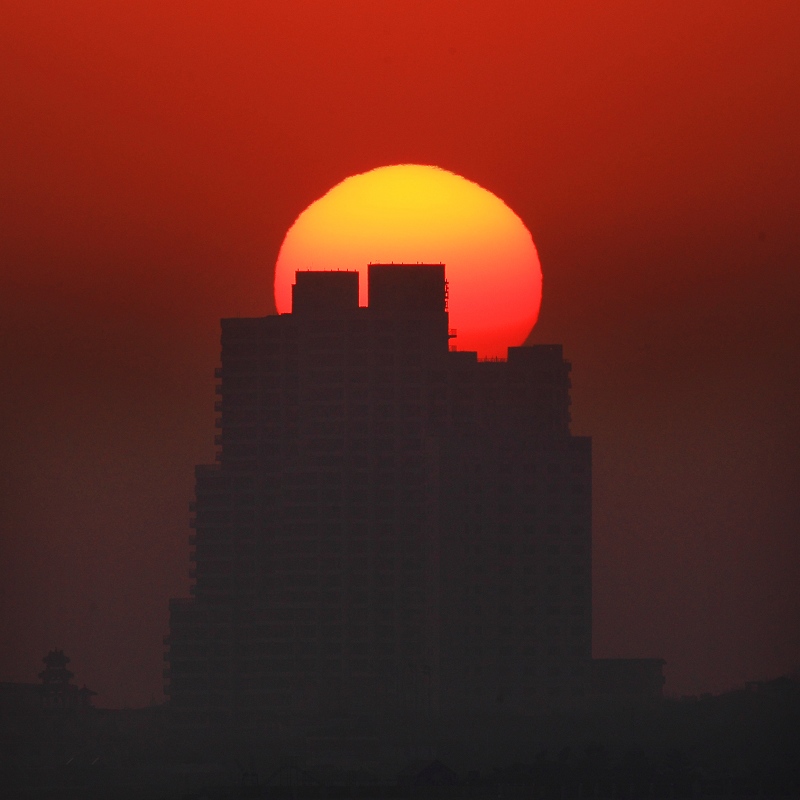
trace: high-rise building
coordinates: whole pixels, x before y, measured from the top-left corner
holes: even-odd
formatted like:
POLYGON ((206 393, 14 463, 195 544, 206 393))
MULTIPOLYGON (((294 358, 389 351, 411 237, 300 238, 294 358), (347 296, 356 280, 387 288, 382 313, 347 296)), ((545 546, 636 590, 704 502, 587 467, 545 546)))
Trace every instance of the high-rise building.
POLYGON ((188 720, 211 721, 276 711, 323 713, 345 709, 367 712, 527 711, 544 703, 571 701, 587 691, 591 652, 591 440, 570 435, 570 368, 557 345, 509 348, 507 360, 478 360, 476 353, 451 349, 444 265, 369 265, 367 307, 359 307, 357 272, 297 272, 291 314, 222 321, 217 464, 197 467, 191 557, 195 564, 192 598, 171 602, 167 690, 173 710, 188 720))

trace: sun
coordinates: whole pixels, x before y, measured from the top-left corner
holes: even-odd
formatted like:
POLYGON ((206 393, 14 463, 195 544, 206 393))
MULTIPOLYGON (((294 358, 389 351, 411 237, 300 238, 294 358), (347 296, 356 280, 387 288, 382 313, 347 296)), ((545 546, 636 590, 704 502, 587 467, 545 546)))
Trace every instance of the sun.
POLYGON ((405 164, 379 168, 346 178, 303 211, 287 233, 277 259, 274 287, 277 312, 291 312, 291 288, 296 270, 360 270, 360 305, 367 305, 366 269, 367 263, 444 263, 449 284, 450 326, 457 331, 455 343, 459 350, 477 351, 480 357, 506 357, 507 347, 523 344, 537 320, 541 299, 541 268, 532 236, 518 216, 499 198, 477 184, 451 172, 432 166, 405 164))

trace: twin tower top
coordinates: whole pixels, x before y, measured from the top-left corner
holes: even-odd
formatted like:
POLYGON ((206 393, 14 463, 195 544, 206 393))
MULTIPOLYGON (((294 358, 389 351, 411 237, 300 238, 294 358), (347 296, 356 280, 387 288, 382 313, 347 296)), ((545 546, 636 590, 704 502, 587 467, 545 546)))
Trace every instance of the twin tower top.
MULTIPOLYGON (((369 264, 368 269, 368 306, 372 315, 389 318, 401 318, 411 320, 425 320, 442 319, 447 309, 447 289, 444 264, 369 264)), ((329 318, 350 316, 359 313, 359 273, 355 271, 297 271, 292 289, 292 314, 308 318, 329 318)))

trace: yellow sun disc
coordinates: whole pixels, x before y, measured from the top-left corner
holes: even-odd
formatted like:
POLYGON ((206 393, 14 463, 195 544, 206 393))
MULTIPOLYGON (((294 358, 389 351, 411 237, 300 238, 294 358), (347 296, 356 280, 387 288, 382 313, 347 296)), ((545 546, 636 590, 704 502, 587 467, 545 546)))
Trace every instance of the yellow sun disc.
POLYGON ((360 304, 367 305, 366 269, 367 263, 444 263, 449 284, 450 325, 457 330, 456 344, 459 350, 476 350, 481 357, 505 357, 507 347, 522 344, 537 320, 541 299, 541 268, 531 234, 516 214, 495 195, 461 176, 429 165, 396 165, 377 169, 345 179, 300 214, 283 241, 275 269, 275 302, 279 314, 291 311, 291 288, 296 270, 358 270, 360 274, 360 304))

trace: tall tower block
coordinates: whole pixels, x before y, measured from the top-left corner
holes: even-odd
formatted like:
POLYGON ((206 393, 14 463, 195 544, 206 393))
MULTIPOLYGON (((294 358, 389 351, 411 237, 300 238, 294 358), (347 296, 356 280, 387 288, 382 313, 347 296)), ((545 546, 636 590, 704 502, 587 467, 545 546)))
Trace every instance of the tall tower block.
POLYGON ((591 640, 591 440, 570 435, 569 367, 558 345, 510 348, 507 361, 478 361, 476 354, 450 349, 444 265, 369 265, 369 306, 359 308, 357 272, 297 272, 291 314, 222 321, 217 463, 196 468, 192 598, 172 601, 167 655, 170 704, 177 716, 195 722, 247 719, 270 713, 447 713, 452 710, 514 712, 581 697, 587 688, 591 640))

